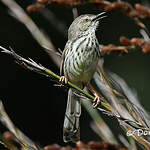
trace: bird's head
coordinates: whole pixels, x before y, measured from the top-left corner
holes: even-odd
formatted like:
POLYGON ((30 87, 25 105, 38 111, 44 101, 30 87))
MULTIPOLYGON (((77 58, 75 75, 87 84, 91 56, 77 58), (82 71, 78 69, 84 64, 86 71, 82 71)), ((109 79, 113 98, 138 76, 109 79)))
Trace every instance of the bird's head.
POLYGON ((68 39, 72 39, 77 38, 83 35, 93 34, 94 33, 95 35, 95 32, 99 24, 99 21, 103 18, 107 16, 103 15, 106 13, 104 12, 101 13, 97 15, 88 14, 82 15, 76 18, 72 23, 69 28, 68 33, 68 39))

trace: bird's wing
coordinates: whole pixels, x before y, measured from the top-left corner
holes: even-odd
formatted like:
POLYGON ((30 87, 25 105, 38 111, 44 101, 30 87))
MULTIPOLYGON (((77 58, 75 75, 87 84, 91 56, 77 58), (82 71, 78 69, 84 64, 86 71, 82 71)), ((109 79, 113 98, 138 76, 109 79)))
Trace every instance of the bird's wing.
POLYGON ((63 74, 64 61, 65 59, 66 51, 68 51, 68 44, 70 43, 69 40, 66 44, 62 54, 62 58, 60 68, 60 76, 64 75, 63 74))
POLYGON ((65 49, 62 54, 62 58, 60 66, 60 75, 61 77, 63 73, 63 69, 65 57, 65 49))

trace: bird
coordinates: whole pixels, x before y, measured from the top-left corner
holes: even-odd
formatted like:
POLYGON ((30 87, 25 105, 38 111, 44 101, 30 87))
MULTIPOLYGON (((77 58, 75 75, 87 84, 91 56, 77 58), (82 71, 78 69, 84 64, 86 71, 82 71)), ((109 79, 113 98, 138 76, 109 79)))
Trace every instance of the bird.
MULTIPOLYGON (((68 40, 63 51, 62 55, 62 59, 60 69, 60 77, 61 75, 60 82, 62 83, 66 83, 69 81, 71 82, 80 88, 83 89, 85 86, 90 87, 89 84, 93 76, 96 71, 99 59, 101 58, 100 47, 98 40, 96 36, 96 31, 99 25, 100 20, 105 17, 106 17, 105 12, 103 12, 96 15, 92 14, 87 14, 81 15, 74 20, 70 26, 68 30, 68 40)), ((64 121, 63 132, 63 138, 64 142, 76 142, 80 140, 80 127, 79 123, 81 112, 81 102, 80 98, 74 88, 69 88, 68 93, 67 107, 66 109, 64 121)), ((95 107, 100 104, 100 97, 94 92, 95 97, 94 101, 95 107)))

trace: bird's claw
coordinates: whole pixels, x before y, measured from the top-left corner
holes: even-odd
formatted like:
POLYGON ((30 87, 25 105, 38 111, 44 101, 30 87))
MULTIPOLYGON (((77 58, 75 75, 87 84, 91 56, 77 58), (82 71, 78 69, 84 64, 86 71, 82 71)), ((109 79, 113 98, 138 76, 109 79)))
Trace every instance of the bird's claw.
POLYGON ((95 95, 95 97, 93 101, 93 107, 96 108, 101 102, 101 98, 99 96, 95 95))
POLYGON ((68 83, 68 79, 64 76, 61 76, 59 80, 60 83, 63 84, 67 84, 68 83))

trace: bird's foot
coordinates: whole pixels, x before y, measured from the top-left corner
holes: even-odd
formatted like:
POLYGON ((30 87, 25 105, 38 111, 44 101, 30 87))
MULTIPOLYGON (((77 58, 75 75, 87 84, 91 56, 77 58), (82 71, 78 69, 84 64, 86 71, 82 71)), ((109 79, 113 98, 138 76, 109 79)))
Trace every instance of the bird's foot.
POLYGON ((96 108, 99 104, 100 106, 101 100, 101 96, 100 98, 97 94, 93 94, 95 95, 95 97, 93 101, 93 107, 96 108))
POLYGON ((93 106, 94 108, 98 107, 103 99, 103 96, 95 90, 95 88, 89 83, 85 85, 87 86, 86 87, 93 93, 95 97, 93 101, 93 106))
POLYGON ((65 76, 61 76, 59 80, 59 82, 63 85, 68 83, 68 80, 65 76))

